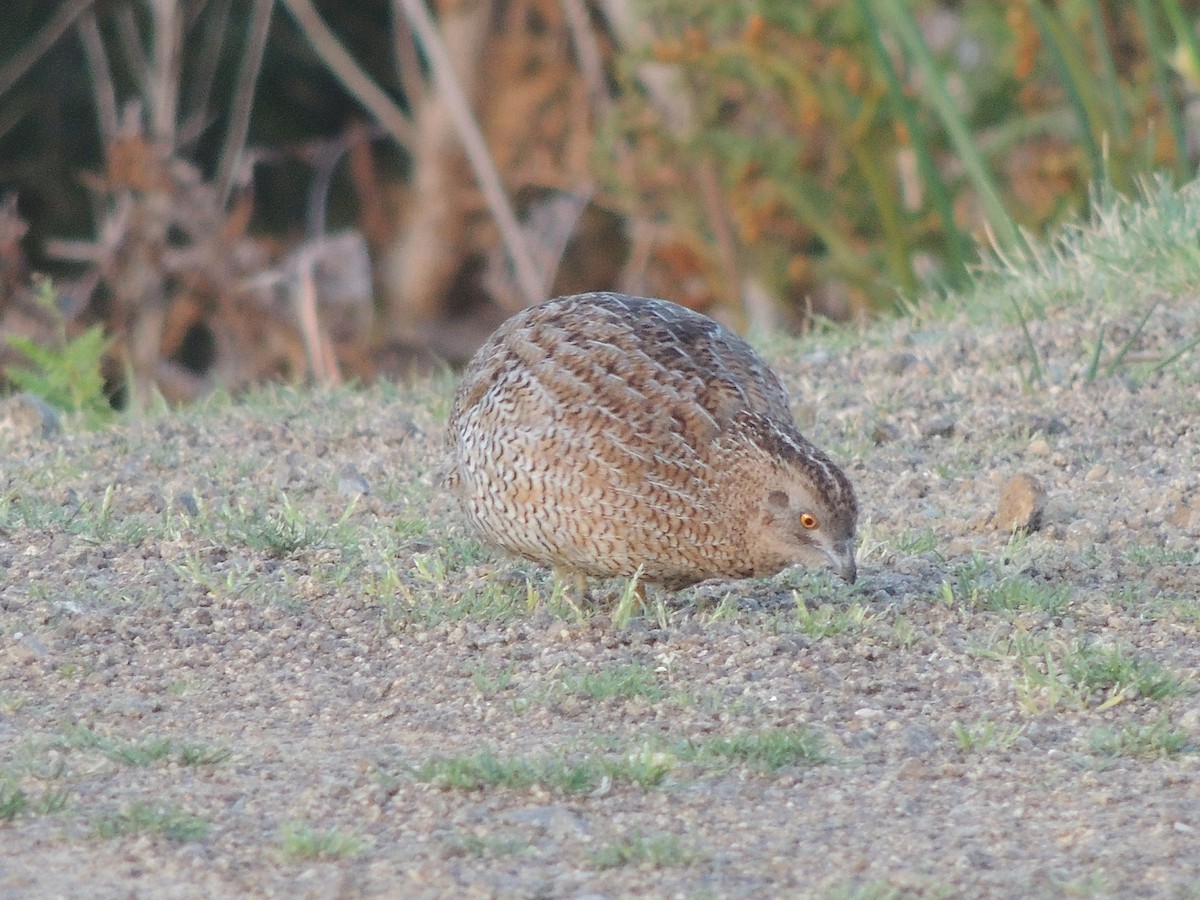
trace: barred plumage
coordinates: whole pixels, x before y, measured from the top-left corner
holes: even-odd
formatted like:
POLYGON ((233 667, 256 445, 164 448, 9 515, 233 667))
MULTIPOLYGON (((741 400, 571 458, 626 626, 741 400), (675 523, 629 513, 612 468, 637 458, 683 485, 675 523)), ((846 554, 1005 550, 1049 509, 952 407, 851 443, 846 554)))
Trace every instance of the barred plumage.
POLYGON ((853 489, 841 470, 796 430, 780 380, 748 344, 713 320, 670 302, 611 293, 595 293, 555 299, 514 315, 480 348, 466 369, 450 414, 448 484, 460 499, 469 521, 485 541, 534 561, 590 576, 630 576, 641 567, 644 580, 674 588, 716 577, 734 578, 772 575, 792 563, 832 564, 847 581, 855 580, 854 545, 857 505, 853 489))

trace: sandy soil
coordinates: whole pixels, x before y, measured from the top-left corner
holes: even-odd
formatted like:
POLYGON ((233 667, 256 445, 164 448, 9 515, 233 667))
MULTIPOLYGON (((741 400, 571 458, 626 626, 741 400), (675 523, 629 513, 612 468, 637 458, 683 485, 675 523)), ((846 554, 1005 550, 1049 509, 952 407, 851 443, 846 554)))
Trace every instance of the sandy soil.
MULTIPOLYGON (((805 572, 652 597, 651 607, 622 626, 612 615, 621 585, 598 585, 586 610, 553 601, 546 574, 474 546, 435 479, 450 380, 322 395, 275 391, 88 433, 68 423, 48 436, 9 415, 0 440, 0 896, 506 896, 1200 896, 1200 365, 1195 352, 1155 375, 1146 366, 1200 328, 1200 304, 1188 297, 1157 310, 1117 378, 1083 379, 1097 322, 1066 315, 1034 326, 1049 383, 1025 389, 1021 330, 887 325, 828 347, 776 343, 766 348, 793 394, 801 429, 845 463, 864 507, 857 586, 805 572), (1047 490, 1040 531, 1015 539, 993 520, 1004 483, 1023 471, 1047 490), (480 760, 482 752, 536 774, 515 786, 451 776, 446 760, 480 760), (821 753, 770 759, 729 747, 777 736, 819 740, 821 753), (556 777, 563 766, 579 766, 578 784, 556 777)), ((1134 313, 1110 327, 1111 345, 1138 320, 1134 313)))

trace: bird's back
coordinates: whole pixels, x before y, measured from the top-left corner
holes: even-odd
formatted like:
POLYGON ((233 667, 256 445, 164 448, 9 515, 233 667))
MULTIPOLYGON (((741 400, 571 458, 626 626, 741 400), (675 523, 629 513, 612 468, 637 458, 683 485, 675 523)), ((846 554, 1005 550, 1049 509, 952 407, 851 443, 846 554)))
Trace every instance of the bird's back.
POLYGON ((786 395, 776 376, 746 343, 712 320, 666 301, 597 293, 557 299, 523 311, 506 322, 477 353, 464 375, 449 420, 450 479, 474 525, 488 540, 522 556, 595 575, 631 574, 640 564, 650 580, 679 580, 689 570, 704 578, 736 563, 737 544, 727 532, 731 521, 745 522, 749 512, 739 497, 736 471, 728 465, 728 433, 736 417, 747 414, 791 425, 786 395), (725 455, 721 466, 713 465, 717 445, 725 455))

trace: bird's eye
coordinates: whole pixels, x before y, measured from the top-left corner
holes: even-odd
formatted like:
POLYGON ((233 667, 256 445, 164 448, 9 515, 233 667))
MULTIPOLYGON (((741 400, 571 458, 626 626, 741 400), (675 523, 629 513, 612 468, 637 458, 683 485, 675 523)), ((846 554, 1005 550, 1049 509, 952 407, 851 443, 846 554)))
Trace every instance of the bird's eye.
POLYGON ((803 513, 800 517, 800 524, 806 529, 811 530, 817 528, 819 523, 816 517, 810 513, 803 513))

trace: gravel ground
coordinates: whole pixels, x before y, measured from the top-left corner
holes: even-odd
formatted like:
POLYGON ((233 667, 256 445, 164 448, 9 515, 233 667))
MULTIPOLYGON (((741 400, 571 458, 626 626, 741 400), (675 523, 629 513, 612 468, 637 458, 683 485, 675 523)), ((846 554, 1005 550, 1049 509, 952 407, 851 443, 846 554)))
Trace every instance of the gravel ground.
MULTIPOLYGON (((1047 383, 1027 390, 1021 329, 887 324, 857 335, 765 347, 793 394, 802 431, 845 463, 863 507, 857 586, 804 571, 656 596, 627 623, 614 613, 623 586, 598 584, 584 610, 555 598, 545 573, 475 546, 437 484, 437 460, 452 381, 317 395, 276 390, 96 431, 47 428, 37 408, 10 398, 0 416, 0 896, 721 896, 1200 896, 1200 364, 1195 351, 1154 375, 1148 366, 1200 330, 1200 303, 1192 296, 1159 306, 1114 378, 1084 379, 1097 322, 1066 314, 1033 324, 1047 383), (487 759, 528 773, 523 781, 486 773, 487 759), (1037 530, 1012 537, 1011 524, 1032 521, 1037 530)), ((1106 346, 1119 347, 1139 316, 1111 322, 1106 346)))

